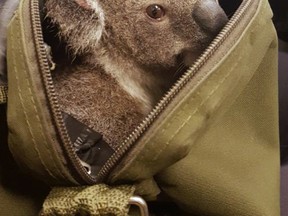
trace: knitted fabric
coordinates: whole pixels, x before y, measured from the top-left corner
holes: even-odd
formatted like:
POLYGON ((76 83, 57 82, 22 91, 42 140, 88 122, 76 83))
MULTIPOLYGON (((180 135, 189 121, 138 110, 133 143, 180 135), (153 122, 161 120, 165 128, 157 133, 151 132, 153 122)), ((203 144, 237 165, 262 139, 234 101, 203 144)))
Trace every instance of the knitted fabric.
POLYGON ((53 215, 62 216, 67 215, 71 216, 76 215, 105 216, 107 215, 124 216, 128 215, 129 207, 129 200, 133 194, 135 190, 133 186, 124 185, 116 187, 110 187, 103 184, 91 186, 71 187, 57 187, 53 188, 48 196, 44 202, 42 211, 40 215, 43 216, 55 216, 53 215))
POLYGON ((7 92, 8 90, 6 86, 0 86, 0 104, 3 104, 7 102, 7 92))

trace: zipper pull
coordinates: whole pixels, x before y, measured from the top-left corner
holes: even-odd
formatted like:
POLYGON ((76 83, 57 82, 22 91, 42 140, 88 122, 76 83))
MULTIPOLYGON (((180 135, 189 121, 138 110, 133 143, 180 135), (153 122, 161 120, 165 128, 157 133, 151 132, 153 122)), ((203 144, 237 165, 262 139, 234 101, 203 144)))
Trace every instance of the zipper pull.
POLYGON ((91 166, 87 163, 80 159, 79 159, 81 164, 86 170, 89 175, 91 175, 92 171, 91 166))

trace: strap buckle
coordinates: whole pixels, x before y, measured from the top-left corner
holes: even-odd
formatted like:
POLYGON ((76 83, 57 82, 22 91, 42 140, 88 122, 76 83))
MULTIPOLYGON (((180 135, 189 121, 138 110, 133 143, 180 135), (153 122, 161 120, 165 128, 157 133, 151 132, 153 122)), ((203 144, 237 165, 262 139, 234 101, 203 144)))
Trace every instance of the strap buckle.
POLYGON ((139 207, 141 216, 149 216, 148 206, 146 202, 142 197, 138 196, 132 196, 129 201, 129 204, 132 205, 137 205, 135 206, 139 207))

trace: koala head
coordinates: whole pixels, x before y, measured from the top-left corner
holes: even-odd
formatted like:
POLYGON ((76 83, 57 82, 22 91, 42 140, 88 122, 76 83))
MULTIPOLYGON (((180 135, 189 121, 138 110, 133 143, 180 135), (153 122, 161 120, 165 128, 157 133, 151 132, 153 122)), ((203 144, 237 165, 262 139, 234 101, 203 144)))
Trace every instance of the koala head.
POLYGON ((169 0, 133 0, 129 1, 116 1, 109 3, 109 1, 103 1, 102 6, 106 19, 107 34, 111 34, 107 38, 105 47, 108 47, 108 44, 113 44, 113 47, 118 47, 123 52, 135 59, 139 64, 156 65, 165 65, 170 66, 176 63, 177 55, 183 53, 193 61, 213 38, 226 21, 226 17, 218 4, 213 0, 191 0, 187 1, 169 0))
MULTIPOLYGON (((64 98, 63 109, 73 114, 78 119, 90 125, 96 125, 95 130, 105 133, 107 138, 112 136, 116 144, 122 138, 116 134, 128 134, 144 116, 148 114, 163 95, 181 73, 184 65, 188 66, 195 60, 211 41, 227 21, 227 17, 215 0, 83 0, 46 0, 47 20, 56 26, 60 37, 79 61, 75 61, 77 65, 64 65, 68 73, 54 72, 55 82, 60 96, 59 101, 64 98), (67 98, 74 98, 68 101, 67 98)), ((53 54, 63 50, 57 49, 53 54)))
POLYGON ((227 23, 227 17, 215 0, 187 0, 183 1, 175 0, 46 0, 47 17, 58 27, 60 38, 65 41, 70 51, 87 65, 111 75, 126 92, 141 103, 145 110, 149 110, 158 101, 186 67, 191 65, 220 30, 227 23))
POLYGON ((181 54, 187 64, 193 61, 211 41, 227 21, 227 17, 215 0, 188 0, 184 1, 174 0, 63 0, 59 1, 55 0, 47 0, 46 6, 48 9, 48 14, 54 22, 58 24, 60 29, 60 34, 64 37, 75 54, 80 54, 94 53, 99 56, 105 53, 109 53, 111 58, 115 56, 121 56, 125 58, 133 59, 136 64, 143 66, 147 66, 160 65, 169 67, 175 65, 181 54))

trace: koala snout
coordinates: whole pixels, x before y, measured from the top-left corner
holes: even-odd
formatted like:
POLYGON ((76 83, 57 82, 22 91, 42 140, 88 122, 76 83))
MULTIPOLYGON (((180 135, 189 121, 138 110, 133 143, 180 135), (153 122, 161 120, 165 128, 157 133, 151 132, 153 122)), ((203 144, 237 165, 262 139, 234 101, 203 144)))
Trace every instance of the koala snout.
POLYGON ((214 0, 199 0, 196 4, 192 14, 193 17, 196 22, 203 31, 207 31, 208 33, 217 34, 224 26, 227 23, 228 19, 225 13, 221 7, 219 6, 218 1, 214 0))

